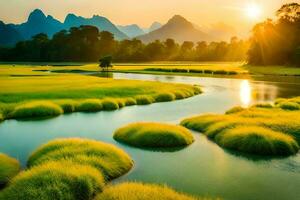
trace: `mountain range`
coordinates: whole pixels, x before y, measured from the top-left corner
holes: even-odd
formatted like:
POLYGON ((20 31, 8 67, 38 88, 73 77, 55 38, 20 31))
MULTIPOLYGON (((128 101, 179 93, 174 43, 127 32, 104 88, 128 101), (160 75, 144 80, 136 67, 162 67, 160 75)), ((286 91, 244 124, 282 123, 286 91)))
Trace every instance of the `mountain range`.
POLYGON ((212 26, 214 27, 206 28, 195 25, 180 15, 176 15, 170 19, 167 23, 163 25, 155 21, 149 28, 142 28, 135 24, 122 26, 121 25, 117 26, 108 19, 99 15, 95 15, 90 18, 86 18, 72 14, 68 14, 63 22, 61 22, 50 15, 46 16, 41 10, 37 9, 31 12, 26 22, 19 24, 6 24, 0 20, 0 46, 14 46, 18 41, 27 40, 39 33, 45 33, 51 38, 54 34, 64 29, 67 30, 72 27, 77 27, 83 25, 91 25, 96 27, 101 31, 108 31, 114 34, 115 39, 120 40, 132 38, 136 38, 141 40, 146 43, 147 43, 157 40, 164 40, 171 38, 178 42, 189 41, 197 42, 200 41, 227 40, 232 36, 234 36, 235 32, 234 28, 222 23, 212 26))

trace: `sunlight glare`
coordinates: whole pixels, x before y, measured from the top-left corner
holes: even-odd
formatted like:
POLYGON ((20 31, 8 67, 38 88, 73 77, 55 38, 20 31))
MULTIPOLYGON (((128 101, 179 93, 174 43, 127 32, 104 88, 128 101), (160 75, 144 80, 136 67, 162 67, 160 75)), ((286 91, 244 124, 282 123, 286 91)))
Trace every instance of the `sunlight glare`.
POLYGON ((248 80, 243 80, 240 85, 240 99, 242 103, 243 107, 247 107, 249 106, 252 99, 251 100, 252 89, 248 80))
POLYGON ((245 9, 245 10, 247 17, 249 17, 251 19, 256 19, 261 15, 262 11, 262 8, 257 4, 254 3, 247 5, 245 9))

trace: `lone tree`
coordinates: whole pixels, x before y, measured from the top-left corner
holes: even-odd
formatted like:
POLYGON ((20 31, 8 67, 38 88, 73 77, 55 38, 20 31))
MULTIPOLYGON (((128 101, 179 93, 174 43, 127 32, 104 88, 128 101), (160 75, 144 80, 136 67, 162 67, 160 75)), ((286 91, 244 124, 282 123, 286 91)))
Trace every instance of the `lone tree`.
POLYGON ((102 71, 108 71, 108 69, 113 67, 112 62, 112 56, 106 56, 102 58, 99 60, 99 67, 101 67, 102 71))

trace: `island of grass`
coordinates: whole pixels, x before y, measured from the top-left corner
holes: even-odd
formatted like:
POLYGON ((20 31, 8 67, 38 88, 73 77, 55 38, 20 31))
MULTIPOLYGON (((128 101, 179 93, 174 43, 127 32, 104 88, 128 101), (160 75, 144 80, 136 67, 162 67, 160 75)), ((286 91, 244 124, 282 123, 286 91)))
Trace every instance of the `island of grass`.
POLYGON ((245 108, 236 107, 226 112, 226 115, 218 115, 210 114, 198 116, 186 119, 181 122, 182 125, 190 129, 204 133, 209 138, 216 142, 220 146, 228 149, 259 155, 284 156, 295 154, 299 151, 300 137, 300 112, 299 108, 300 98, 294 98, 277 101, 273 107, 269 105, 256 105, 247 109, 245 108))
POLYGON ((90 166, 86 165, 77 164, 71 161, 57 162, 50 161, 50 162, 36 166, 21 173, 12 180, 9 185, 0 192, 0 199, 11 200, 31 200, 35 199, 52 200, 56 199, 83 200, 91 200, 97 193, 102 191, 105 184, 105 182, 101 172, 90 166))
POLYGON ((95 168, 101 172, 104 176, 105 180, 110 180, 118 177, 128 172, 133 166, 133 162, 128 154, 122 150, 118 148, 113 145, 104 143, 103 142, 85 139, 75 138, 69 139, 60 139, 54 140, 40 147, 29 157, 27 165, 29 168, 46 163, 50 161, 56 161, 63 162, 67 160, 72 162, 75 164, 88 165, 95 168))
POLYGON ((171 101, 190 97, 201 93, 201 89, 197 86, 182 84, 175 84, 150 81, 124 80, 118 80, 110 78, 104 78, 93 76, 82 75, 80 74, 50 73, 42 69, 46 67, 14 66, 2 66, 0 68, 0 83, 1 87, 0 94, 0 120, 11 119, 17 119, 43 117, 50 117, 57 116, 64 113, 79 112, 97 112, 103 110, 115 110, 125 106, 138 105, 144 105, 159 102, 171 101))
MULTIPOLYGON (((114 186, 110 186, 106 188, 103 192, 96 196, 95 200, 130 200, 200 200, 203 198, 198 198, 179 193, 170 188, 166 186, 162 186, 150 184, 136 183, 129 183, 131 182, 127 183, 118 184, 114 186)), ((208 200, 207 198, 204 199, 208 200)))
POLYGON ((115 131, 114 135, 114 139, 120 142, 137 147, 144 148, 162 148, 183 147, 191 144, 194 140, 193 136, 190 131, 183 127, 177 125, 173 125, 157 123, 143 122, 139 123, 135 123, 127 125, 115 131))
POLYGON ((15 176, 19 173, 20 169, 21 169, 20 164, 17 160, 8 156, 4 154, 0 153, 0 187, 4 185, 15 176))

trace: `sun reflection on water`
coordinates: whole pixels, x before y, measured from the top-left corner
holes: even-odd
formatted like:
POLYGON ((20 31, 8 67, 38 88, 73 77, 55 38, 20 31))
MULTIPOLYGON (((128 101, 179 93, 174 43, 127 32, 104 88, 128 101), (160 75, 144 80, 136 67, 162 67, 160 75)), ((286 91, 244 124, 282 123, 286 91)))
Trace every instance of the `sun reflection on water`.
POLYGON ((248 107, 250 104, 252 100, 252 89, 248 80, 243 80, 240 85, 240 99, 243 107, 248 107))

